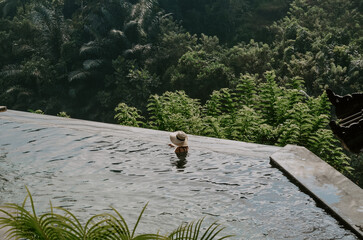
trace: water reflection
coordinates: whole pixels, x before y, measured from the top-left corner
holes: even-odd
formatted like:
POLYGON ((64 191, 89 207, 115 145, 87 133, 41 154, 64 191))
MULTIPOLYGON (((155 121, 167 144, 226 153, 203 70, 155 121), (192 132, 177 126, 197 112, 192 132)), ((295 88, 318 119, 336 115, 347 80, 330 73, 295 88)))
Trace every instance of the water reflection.
POLYGON ((176 156, 178 160, 175 159, 175 158, 171 160, 172 167, 173 166, 175 166, 178 170, 179 171, 184 171, 184 170, 186 167, 187 162, 188 152, 182 152, 180 153, 175 153, 176 156))

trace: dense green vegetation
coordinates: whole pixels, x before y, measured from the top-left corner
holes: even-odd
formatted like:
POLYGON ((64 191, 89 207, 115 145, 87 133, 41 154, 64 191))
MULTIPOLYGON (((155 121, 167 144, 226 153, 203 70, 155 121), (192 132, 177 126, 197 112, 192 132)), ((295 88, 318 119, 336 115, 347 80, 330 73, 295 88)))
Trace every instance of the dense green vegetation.
POLYGON ((149 100, 148 107, 149 121, 145 123, 136 108, 130 107, 123 103, 116 108, 116 117, 120 124, 141 127, 139 126, 169 131, 182 130, 192 134, 266 144, 275 144, 281 146, 288 144, 295 144, 306 147, 340 171, 349 174, 351 170, 348 156, 342 152, 342 148, 338 146, 338 142, 334 137, 331 130, 326 129, 330 116, 330 104, 325 94, 316 98, 307 96, 302 89, 303 83, 301 78, 293 78, 286 83, 286 87, 279 87, 276 82, 275 72, 266 72, 263 79, 259 79, 255 76, 249 75, 243 75, 235 82, 233 87, 214 91, 203 106, 198 99, 193 99, 187 96, 184 91, 166 92, 162 95, 152 95, 149 100))
POLYGON ((39 215, 36 211, 32 197, 28 189, 28 195, 25 199, 22 205, 10 204, 4 206, 0 208, 0 212, 4 213, 5 217, 0 217, 0 229, 8 226, 7 239, 53 240, 117 240, 115 239, 124 240, 209 240, 216 239, 220 240, 229 238, 233 235, 218 236, 224 228, 216 223, 212 223, 209 227, 203 226, 203 218, 196 222, 184 223, 169 234, 161 235, 157 228, 153 234, 137 234, 136 231, 147 205, 147 203, 142 210, 133 228, 130 228, 126 221, 116 209, 112 208, 114 214, 106 213, 93 216, 84 224, 73 214, 68 210, 61 208, 54 208, 50 205, 50 212, 39 215), (29 197, 31 210, 29 211, 24 207, 29 197), (55 210, 63 211, 63 214, 56 213, 55 210))
POLYGON ((297 0, 215 0, 211 1, 199 0, 101 0, 0 0, 0 102, 9 108, 22 110, 39 109, 48 114, 67 116, 78 118, 171 130, 182 129, 190 133, 268 144, 284 145, 291 143, 305 146, 331 164, 347 174, 353 173, 353 180, 362 185, 362 160, 342 151, 327 125, 330 115, 330 108, 323 94, 324 89, 328 87, 342 95, 363 90, 362 57, 363 39, 362 16, 363 3, 359 0, 323 0, 319 1, 297 0), (351 157, 354 164, 349 164, 351 157))

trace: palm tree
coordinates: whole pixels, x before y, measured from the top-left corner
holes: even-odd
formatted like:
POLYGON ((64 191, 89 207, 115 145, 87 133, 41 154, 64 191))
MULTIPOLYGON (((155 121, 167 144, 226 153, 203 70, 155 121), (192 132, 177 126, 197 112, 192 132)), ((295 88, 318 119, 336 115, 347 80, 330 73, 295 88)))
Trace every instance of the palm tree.
MULTIPOLYGON (((73 70, 68 75, 68 80, 74 96, 77 100, 78 106, 86 114, 100 105, 94 97, 106 88, 113 91, 116 87, 116 80, 108 81, 107 87, 105 83, 105 76, 109 76, 113 75, 115 71, 112 62, 120 56, 130 61, 134 61, 134 66, 142 65, 143 56, 151 50, 151 38, 157 31, 158 19, 161 15, 160 9, 156 6, 156 0, 123 1, 117 1, 89 1, 83 10, 82 20, 83 19, 84 37, 79 49, 79 58, 82 63, 74 66, 73 70)), ((118 101, 110 104, 113 109, 118 101)))
POLYGON ((0 2, 0 8, 1 12, 0 13, 0 17, 13 19, 12 18, 17 14, 17 9, 19 5, 21 5, 23 10, 23 14, 25 14, 26 10, 26 4, 31 0, 3 0, 1 1, 0 2))

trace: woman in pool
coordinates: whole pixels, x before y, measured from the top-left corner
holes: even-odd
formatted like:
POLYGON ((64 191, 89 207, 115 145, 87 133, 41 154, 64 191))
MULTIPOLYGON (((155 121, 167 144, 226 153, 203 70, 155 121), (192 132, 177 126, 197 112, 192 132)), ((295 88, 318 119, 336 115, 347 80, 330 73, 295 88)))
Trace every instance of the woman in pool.
POLYGON ((169 144, 169 146, 174 147, 175 147, 175 153, 187 153, 189 149, 188 144, 188 137, 185 132, 181 131, 177 131, 170 134, 170 139, 172 143, 173 144, 169 144))

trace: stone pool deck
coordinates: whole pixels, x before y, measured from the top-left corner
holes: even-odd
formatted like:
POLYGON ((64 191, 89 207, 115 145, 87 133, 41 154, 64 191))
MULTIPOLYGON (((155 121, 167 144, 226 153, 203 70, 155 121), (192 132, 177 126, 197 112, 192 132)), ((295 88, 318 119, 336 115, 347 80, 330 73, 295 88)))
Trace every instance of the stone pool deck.
POLYGON ((363 190, 328 164, 305 148, 291 145, 288 145, 271 155, 271 164, 276 166, 282 170, 289 177, 306 192, 311 196, 339 220, 357 234, 359 238, 363 239, 363 190))
MULTIPOLYGON (((338 220, 354 232, 359 238, 363 239, 363 190, 308 150, 303 147, 288 145, 283 148, 279 147, 213 138, 189 135, 189 142, 190 146, 210 150, 216 152, 256 157, 263 157, 270 156, 271 164, 278 167, 295 183, 304 191, 310 195, 338 220)), ((160 143, 167 144, 165 139, 169 139, 169 132, 101 123, 75 119, 69 119, 51 116, 7 110, 9 111, 0 113, 0 118, 10 121, 16 117, 17 120, 25 123, 35 123, 39 120, 46 120, 45 123, 51 126, 64 127, 75 130, 79 129, 93 131, 97 130, 102 133, 110 133, 117 131, 121 134, 132 135, 138 138, 160 143)), ((0 232, 0 240, 4 233, 4 228, 0 232)))

